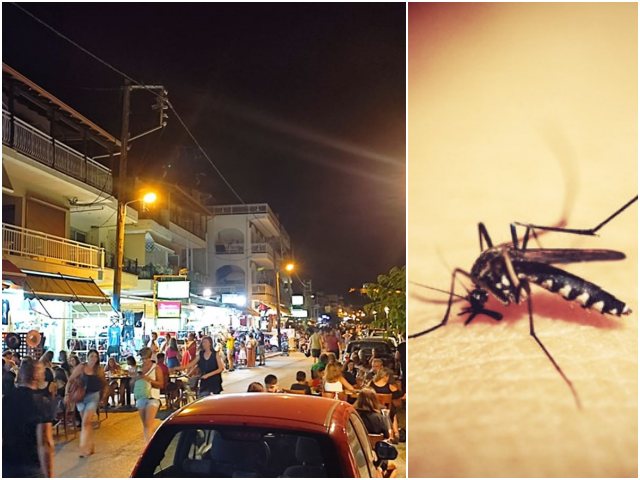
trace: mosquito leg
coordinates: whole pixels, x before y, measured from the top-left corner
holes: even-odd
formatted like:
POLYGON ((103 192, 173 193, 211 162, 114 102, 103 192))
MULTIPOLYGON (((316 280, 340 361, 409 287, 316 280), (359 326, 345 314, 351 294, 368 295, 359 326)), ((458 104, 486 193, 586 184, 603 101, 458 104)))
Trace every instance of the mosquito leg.
POLYGON ((561 368, 543 344, 536 334, 534 326, 532 302, 531 297, 531 290, 528 282, 523 281, 521 284, 523 289, 526 290, 529 315, 530 330, 530 334, 535 340, 544 352, 555 368, 559 373, 568 386, 574 397, 577 406, 580 410, 582 407, 578 394, 569 378, 565 374, 561 368))
POLYGON ((408 336, 408 338, 416 338, 427 334, 447 324, 453 300, 456 295, 454 291, 455 289, 456 276, 459 274, 468 277, 466 278, 471 278, 471 274, 461 269, 457 268, 452 272, 451 283, 449 293, 449 298, 446 311, 444 317, 440 323, 434 326, 422 331, 408 336))
POLYGON ((592 236, 596 235, 597 231, 616 217, 639 199, 637 195, 626 203, 603 221, 596 226, 590 229, 572 229, 560 227, 548 226, 542 226, 516 222, 515 225, 526 227, 528 229, 532 229, 565 233, 580 235, 592 236))
POLYGON ((479 223, 478 225, 478 229, 480 246, 480 250, 484 252, 483 242, 483 238, 486 242, 489 249, 493 247, 492 241, 484 224, 483 223, 479 223))

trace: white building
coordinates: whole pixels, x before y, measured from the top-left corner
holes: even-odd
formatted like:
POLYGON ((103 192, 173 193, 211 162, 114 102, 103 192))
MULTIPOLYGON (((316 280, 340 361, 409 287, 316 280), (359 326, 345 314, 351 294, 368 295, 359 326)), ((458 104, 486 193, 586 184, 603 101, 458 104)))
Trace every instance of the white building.
MULTIPOLYGON (((251 309, 264 313, 265 307, 269 309, 269 315, 276 313, 276 271, 279 271, 281 313, 289 316, 291 307, 291 278, 284 269, 284 265, 291 260, 291 246, 290 237, 268 204, 241 205, 213 206, 214 216, 208 223, 208 254, 210 278, 213 284, 211 290, 222 302, 244 304, 251 309)), ((269 326, 261 325, 264 329, 269 326)))

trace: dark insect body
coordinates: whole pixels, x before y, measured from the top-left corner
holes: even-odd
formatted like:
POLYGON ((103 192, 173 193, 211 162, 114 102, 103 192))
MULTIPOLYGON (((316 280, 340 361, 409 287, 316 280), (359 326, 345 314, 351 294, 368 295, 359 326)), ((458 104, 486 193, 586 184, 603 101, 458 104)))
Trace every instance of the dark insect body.
POLYGON ((469 305, 462 310, 459 315, 468 315, 464 325, 469 324, 477 315, 486 315, 497 321, 502 320, 502 313, 484 308, 490 294, 505 305, 519 304, 526 300, 528 305, 530 333, 570 388, 579 408, 580 401, 575 388, 535 333, 530 283, 562 296, 566 300, 576 302, 584 308, 615 316, 628 315, 631 311, 626 304, 595 284, 552 265, 580 262, 621 260, 625 258, 624 253, 612 250, 590 249, 526 249, 530 235, 536 236, 536 231, 552 231, 580 235, 595 235, 598 230, 638 200, 637 195, 594 228, 582 230, 517 223, 511 223, 512 242, 494 246, 484 224, 478 224, 481 253, 469 273, 458 268, 453 271, 447 308, 443 320, 433 327, 409 336, 415 338, 433 331, 447 324, 454 297, 467 301, 469 305), (466 277, 474 284, 474 289, 468 292, 467 297, 455 294, 455 283, 458 275, 466 277), (517 226, 526 228, 522 242, 518 238, 516 230, 517 226))

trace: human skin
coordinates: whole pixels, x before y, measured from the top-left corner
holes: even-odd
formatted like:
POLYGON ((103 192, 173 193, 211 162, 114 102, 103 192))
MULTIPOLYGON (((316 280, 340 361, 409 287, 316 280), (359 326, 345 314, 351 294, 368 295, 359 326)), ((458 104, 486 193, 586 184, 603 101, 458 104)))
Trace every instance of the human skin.
MULTIPOLYGON (((509 225, 513 220, 551 226, 564 217, 571 228, 592 228, 637 194, 637 9, 633 4, 539 4, 429 5, 409 4, 409 75, 408 272, 409 276, 408 327, 409 335, 440 323, 445 313, 447 296, 410 283, 415 282, 448 290, 454 267, 469 271, 480 253, 477 224, 484 221, 495 245, 510 241, 509 225)), ((626 260, 556 265, 602 287, 630 306, 634 313, 620 317, 590 311, 533 285, 532 302, 536 333, 575 387, 583 408, 578 408, 570 389, 529 333, 528 304, 504 306, 492 298, 486 306, 505 315, 500 322, 481 315, 465 328, 465 316, 457 316, 466 302, 454 303, 448 325, 409 342, 408 393, 408 475, 416 477, 637 477, 637 335, 637 203, 604 227, 596 238, 548 232, 539 238, 545 248, 611 249, 625 253, 626 260)), ((463 296, 472 285, 462 278, 455 291, 463 296)))

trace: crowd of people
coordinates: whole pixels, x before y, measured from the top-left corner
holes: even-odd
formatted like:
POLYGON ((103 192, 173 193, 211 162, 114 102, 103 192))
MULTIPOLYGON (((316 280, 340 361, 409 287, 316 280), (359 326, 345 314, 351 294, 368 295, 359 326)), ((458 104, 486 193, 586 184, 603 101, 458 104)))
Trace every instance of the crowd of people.
MULTIPOLYGON (((60 351, 54 363, 54 351, 47 351, 38 359, 29 357, 21 358, 18 352, 7 350, 3 353, 3 471, 8 476, 51 476, 53 459, 53 427, 57 422, 66 421, 71 414, 80 430, 79 457, 86 458, 96 452, 93 428, 94 419, 99 408, 128 404, 132 394, 139 413, 145 442, 150 439, 163 393, 169 407, 176 398, 183 398, 183 388, 192 393, 193 397, 219 394, 223 391, 222 372, 266 365, 266 347, 269 343, 264 333, 257 329, 240 332, 221 332, 214 336, 189 333, 183 345, 179 345, 176 338, 167 333, 161 342, 154 331, 137 356, 128 356, 122 365, 114 355, 101 362, 99 351, 89 349, 83 362, 75 352, 60 351), (5 437, 11 431, 11 440, 5 437)), ((329 329, 323 332, 314 330, 295 339, 302 352, 314 360, 308 374, 298 370, 295 382, 287 389, 280 386, 275 374, 267 374, 263 383, 252 382, 246 390, 250 392, 297 392, 346 400, 354 404, 360 413, 370 433, 381 433, 392 442, 400 440, 396 409, 405 397, 395 376, 401 372, 376 357, 362 362, 356 350, 345 356, 343 364, 340 356, 352 334, 329 329), (391 393, 394 402, 387 408, 379 403, 376 394, 391 393)), ((289 340, 284 336, 280 341, 281 345, 289 340)))

